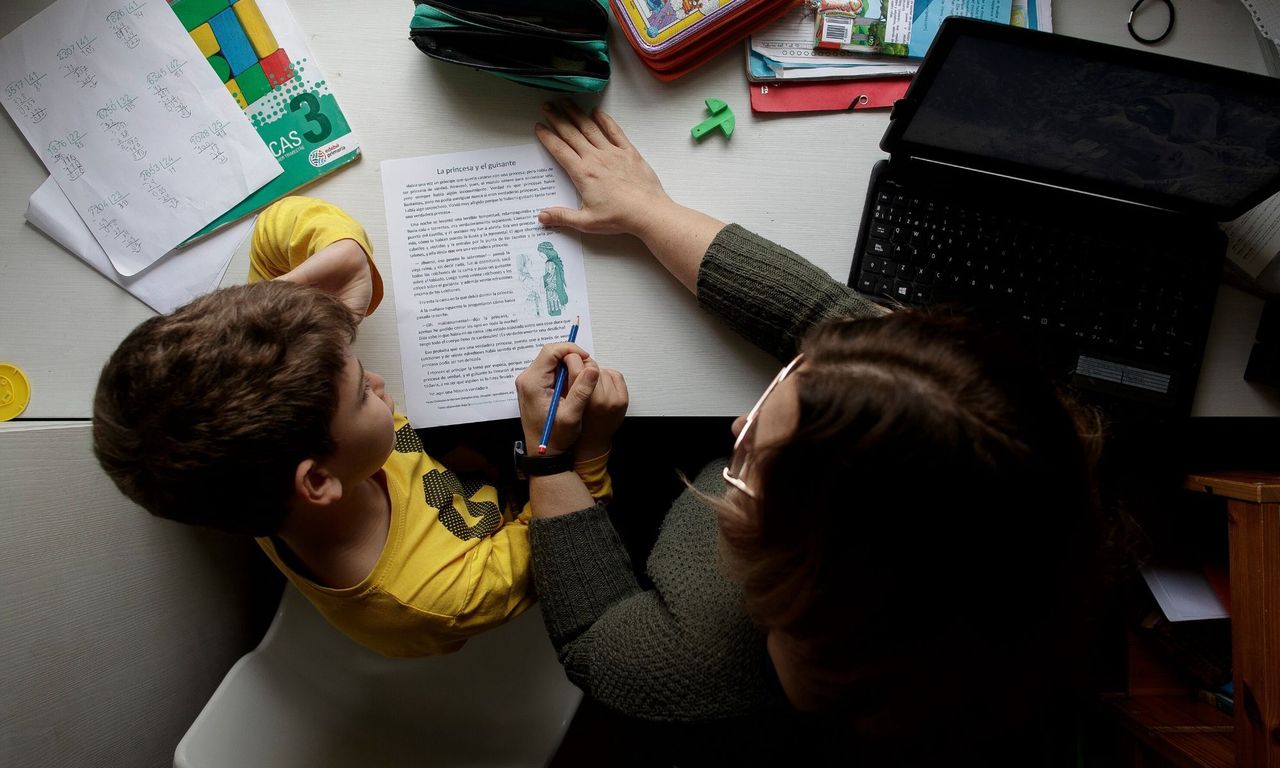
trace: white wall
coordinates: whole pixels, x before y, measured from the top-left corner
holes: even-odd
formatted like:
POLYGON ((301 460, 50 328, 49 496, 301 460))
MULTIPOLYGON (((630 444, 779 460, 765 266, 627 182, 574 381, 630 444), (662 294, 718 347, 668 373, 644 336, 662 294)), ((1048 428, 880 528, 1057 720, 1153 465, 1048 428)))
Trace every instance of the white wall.
POLYGON ((91 453, 89 424, 0 434, 0 766, 26 766, 169 766, 177 742, 232 663, 259 640, 263 600, 276 600, 280 583, 261 567, 253 543, 153 518, 123 497, 100 469, 91 453))

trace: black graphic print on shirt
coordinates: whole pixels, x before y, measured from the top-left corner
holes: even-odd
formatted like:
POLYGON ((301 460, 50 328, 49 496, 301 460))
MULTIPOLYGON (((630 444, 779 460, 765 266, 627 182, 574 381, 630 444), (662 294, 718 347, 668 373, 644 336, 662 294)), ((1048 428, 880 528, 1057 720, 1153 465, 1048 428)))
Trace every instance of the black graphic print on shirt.
POLYGON ((499 507, 495 502, 474 500, 470 497, 486 485, 478 480, 462 480, 453 473, 442 473, 433 469, 422 477, 424 495, 427 503, 439 510, 439 519, 453 535, 464 541, 490 535, 500 527, 502 520, 499 507), (470 524, 456 507, 454 502, 457 498, 462 498, 468 516, 475 522, 470 524))
MULTIPOLYGON (((452 473, 443 473, 433 469, 421 477, 425 501, 430 506, 439 510, 438 518, 453 535, 464 541, 490 535, 502 525, 501 509, 495 502, 474 500, 472 496, 485 486, 484 482, 476 480, 463 480, 452 473), (465 514, 455 506, 455 500, 460 498, 465 509, 465 514)), ((425 449, 419 437, 410 424, 406 424, 395 432, 394 450, 401 453, 425 453, 425 449)))

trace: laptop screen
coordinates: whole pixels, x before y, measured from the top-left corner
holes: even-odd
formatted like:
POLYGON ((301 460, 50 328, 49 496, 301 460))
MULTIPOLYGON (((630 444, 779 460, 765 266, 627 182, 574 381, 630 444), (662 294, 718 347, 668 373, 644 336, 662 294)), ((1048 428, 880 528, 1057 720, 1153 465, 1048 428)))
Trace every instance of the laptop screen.
POLYGON ((1009 34, 957 35, 938 60, 924 62, 929 76, 906 96, 916 104, 899 137, 914 150, 951 159, 964 155, 980 169, 989 160, 998 173, 1032 168, 1031 178, 1141 202, 1200 210, 1241 212, 1274 190, 1280 182, 1280 86, 1270 79, 1057 36, 1020 32, 1009 34))

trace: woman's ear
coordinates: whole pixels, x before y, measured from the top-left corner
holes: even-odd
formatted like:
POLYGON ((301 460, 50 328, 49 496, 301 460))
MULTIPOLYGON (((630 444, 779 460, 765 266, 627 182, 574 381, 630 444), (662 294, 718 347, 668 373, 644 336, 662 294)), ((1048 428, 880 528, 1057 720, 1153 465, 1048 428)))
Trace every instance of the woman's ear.
POLYGON ((299 463, 295 471, 294 495, 296 501, 312 506, 328 506, 342 499, 343 492, 341 481, 313 459, 308 458, 299 463))

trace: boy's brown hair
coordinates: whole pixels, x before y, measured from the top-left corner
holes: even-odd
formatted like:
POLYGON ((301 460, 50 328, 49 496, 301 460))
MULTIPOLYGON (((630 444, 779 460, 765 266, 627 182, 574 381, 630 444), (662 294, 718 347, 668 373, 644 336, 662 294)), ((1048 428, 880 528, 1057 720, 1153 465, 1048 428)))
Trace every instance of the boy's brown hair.
POLYGON ((103 368, 95 397, 93 423, 94 451, 102 466, 124 494, 155 515, 182 522, 260 536, 275 533, 288 511, 297 465, 306 458, 327 456, 335 447, 329 430, 336 409, 338 376, 344 368, 346 347, 355 339, 356 321, 339 299, 315 289, 279 280, 225 288, 189 303, 173 313, 142 322, 120 345, 103 368))

